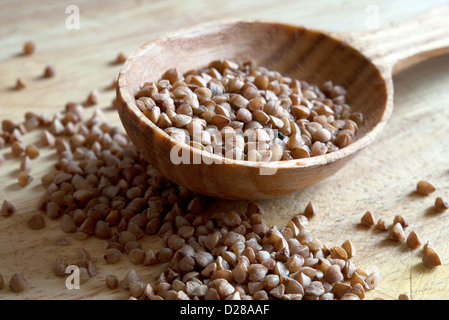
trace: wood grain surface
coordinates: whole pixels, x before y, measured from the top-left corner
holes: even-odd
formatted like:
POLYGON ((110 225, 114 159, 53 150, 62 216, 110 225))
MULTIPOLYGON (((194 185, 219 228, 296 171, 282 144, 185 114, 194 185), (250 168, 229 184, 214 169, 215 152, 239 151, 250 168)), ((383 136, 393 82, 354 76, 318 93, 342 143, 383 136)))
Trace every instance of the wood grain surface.
MULTIPOLYGON (((449 197, 449 128, 446 120, 449 116, 449 59, 447 55, 421 63, 394 76, 395 93, 393 115, 378 139, 335 175, 303 191, 280 198, 260 201, 268 225, 284 226, 291 217, 303 211, 309 201, 313 201, 320 213, 310 221, 310 230, 329 246, 342 244, 348 238, 358 250, 353 260, 357 266, 382 272, 381 287, 367 293, 367 299, 378 297, 394 300, 403 292, 415 299, 449 299, 449 247, 448 243, 449 213, 436 213, 432 208, 436 196, 449 197), (431 270, 421 263, 421 249, 411 250, 404 245, 387 240, 387 233, 361 227, 358 222, 367 209, 390 224, 396 214, 402 214, 410 224, 405 233, 415 230, 425 241, 429 241, 442 257, 443 265, 431 270), (414 191, 418 180, 430 180, 438 188, 435 193, 426 197, 416 195, 414 191)), ((385 27, 446 3, 442 1, 411 2, 405 1, 270 1, 110 1, 106 2, 84 1, 4 1, 0 5, 0 118, 21 122, 26 111, 45 112, 51 115, 63 109, 67 101, 83 102, 92 89, 97 88, 101 94, 99 106, 103 108, 110 124, 121 125, 117 113, 108 107, 116 93, 108 88, 121 67, 112 63, 119 52, 131 53, 142 44, 167 32, 198 23, 225 18, 242 18, 276 20, 334 32, 365 31, 377 21, 379 27, 385 27), (80 10, 80 29, 70 30, 66 28, 66 6, 76 4, 80 10), (38 48, 33 56, 21 56, 22 44, 32 39, 38 48), (54 64, 57 73, 54 78, 42 79, 46 64, 54 64), (28 87, 20 91, 13 90, 17 77, 23 78, 28 87)), ((144 280, 149 280, 158 269, 132 265, 126 258, 116 265, 107 265, 102 258, 106 242, 93 238, 81 241, 61 232, 58 220, 46 220, 46 228, 36 231, 28 229, 25 223, 36 211, 37 204, 44 191, 40 184, 40 177, 51 169, 56 158, 51 149, 42 148, 40 157, 33 162, 33 182, 24 189, 17 184, 19 161, 13 158, 8 147, 0 151, 7 160, 0 168, 0 201, 7 199, 16 206, 17 212, 12 217, 0 217, 0 272, 7 283, 0 291, 0 299, 127 299, 129 294, 124 289, 108 290, 104 282, 106 275, 115 273, 120 280, 130 268, 135 268, 144 280), (100 273, 76 290, 67 290, 64 279, 53 276, 50 267, 56 256, 72 257, 75 247, 87 248, 100 273), (16 272, 22 272, 28 281, 30 287, 22 293, 14 293, 8 289, 8 280, 16 272)), ((218 209, 245 205, 244 201, 220 201, 215 204, 218 209)), ((141 245, 146 249, 160 245, 158 237, 145 237, 141 245)), ((37 130, 24 136, 26 143, 37 142, 40 134, 37 130)))

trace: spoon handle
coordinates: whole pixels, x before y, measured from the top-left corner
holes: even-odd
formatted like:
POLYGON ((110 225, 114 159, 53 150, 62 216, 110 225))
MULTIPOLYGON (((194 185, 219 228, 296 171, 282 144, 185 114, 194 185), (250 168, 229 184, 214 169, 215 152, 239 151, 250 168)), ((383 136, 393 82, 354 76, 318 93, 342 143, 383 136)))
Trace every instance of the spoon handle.
POLYGON ((385 68, 385 71, 391 74, 397 73, 413 65, 431 58, 444 54, 449 53, 449 5, 444 5, 392 26, 382 29, 357 33, 349 33, 345 40, 346 40, 355 46, 374 61, 379 66, 385 68))

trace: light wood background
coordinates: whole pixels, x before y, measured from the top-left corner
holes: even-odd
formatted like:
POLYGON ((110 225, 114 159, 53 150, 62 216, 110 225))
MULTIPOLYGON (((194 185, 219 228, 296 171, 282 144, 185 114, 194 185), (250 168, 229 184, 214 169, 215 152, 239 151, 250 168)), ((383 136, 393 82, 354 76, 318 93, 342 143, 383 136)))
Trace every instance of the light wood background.
MULTIPOLYGON (((289 219, 303 210, 309 201, 313 201, 320 213, 311 222, 311 230, 328 245, 341 244, 348 238, 355 244, 357 252, 353 260, 360 267, 380 271, 384 277, 381 286, 367 294, 368 300, 377 297, 394 300, 403 292, 415 299, 449 299, 449 212, 438 214, 431 209, 437 195, 449 197, 449 127, 447 121, 449 117, 449 56, 442 56, 413 67, 395 76, 395 106, 392 117, 380 137, 337 174, 301 192, 281 198, 259 202, 266 212, 265 219, 269 225, 284 226, 289 219), (422 265, 420 249, 411 251, 405 245, 386 241, 387 233, 360 227, 359 220, 367 209, 391 223, 395 214, 402 214, 411 225, 405 231, 415 230, 439 252, 444 264, 432 270, 422 265), (422 179, 432 181, 438 190, 430 196, 424 197, 413 194, 416 182, 422 179)), ((0 117, 20 121, 26 111, 45 112, 51 115, 63 108, 67 101, 84 101, 91 90, 97 88, 101 94, 100 106, 107 109, 115 93, 107 89, 121 67, 111 64, 119 52, 131 53, 139 46, 155 37, 182 27, 223 18, 246 18, 282 21, 330 31, 365 31, 378 11, 379 27, 388 26, 443 4, 448 1, 348 1, 297 1, 289 0, 233 1, 72 1, 22 1, 2 0, 0 6, 0 117), (70 3, 80 8, 80 30, 68 30, 65 23, 68 16, 64 11, 70 3), (33 40, 37 47, 36 54, 27 57, 21 56, 23 42, 33 40), (54 64, 57 76, 48 80, 40 78, 47 64, 54 64), (23 91, 12 90, 18 76, 28 84, 23 91)), ((113 273, 121 279, 132 266, 125 256, 118 265, 107 265, 102 258, 105 242, 93 238, 80 242, 62 233, 58 221, 46 220, 46 227, 38 231, 29 230, 24 224, 36 211, 36 205, 43 192, 39 178, 51 168, 56 157, 45 148, 33 165, 33 182, 23 190, 17 183, 19 161, 11 157, 10 147, 0 151, 7 160, 0 170, 0 200, 9 199, 19 211, 9 218, 0 217, 0 272, 5 280, 5 287, 0 290, 0 299, 125 299, 129 296, 123 289, 109 290, 104 283, 105 275, 113 273), (100 273, 76 290, 66 290, 64 278, 57 278, 50 271, 51 264, 58 255, 70 260, 77 246, 83 246, 88 250, 100 273), (16 294, 7 289, 9 279, 14 272, 23 272, 30 286, 26 291, 16 294)), ((150 280, 156 268, 135 267, 144 280, 150 280)), ((143 243, 143 248, 158 247, 158 239, 147 237, 143 243)), ((106 111, 110 123, 119 124, 118 115, 113 111, 106 111)), ((25 135, 25 142, 38 142, 39 132, 25 135)), ((241 206, 243 202, 218 201, 222 207, 241 206)))

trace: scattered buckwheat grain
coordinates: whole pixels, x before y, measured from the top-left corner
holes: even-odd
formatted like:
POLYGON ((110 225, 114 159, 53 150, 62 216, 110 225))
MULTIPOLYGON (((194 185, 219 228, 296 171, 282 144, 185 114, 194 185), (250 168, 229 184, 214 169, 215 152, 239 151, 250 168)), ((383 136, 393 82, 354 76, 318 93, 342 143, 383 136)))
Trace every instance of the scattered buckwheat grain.
POLYGON ((31 172, 32 164, 31 160, 30 160, 29 156, 25 156, 22 160, 20 164, 20 171, 31 172))
POLYGON ((435 201, 434 207, 436 211, 443 212, 449 209, 449 202, 448 202, 444 199, 441 197, 437 197, 435 201))
POLYGON ((23 53, 26 55, 30 55, 34 53, 36 48, 35 43, 32 41, 28 41, 24 43, 23 49, 23 53))
POLYGON ((107 275, 105 281, 107 287, 112 290, 117 288, 119 283, 117 277, 114 275, 107 275))
POLYGON ((27 220, 26 224, 28 228, 35 230, 43 229, 45 226, 45 221, 41 214, 36 214, 32 216, 27 220))
POLYGON ((33 179, 33 178, 28 172, 24 171, 20 171, 18 175, 18 182, 20 186, 24 187, 28 185, 33 179))
POLYGON ((68 265, 62 257, 57 257, 54 261, 51 266, 51 271, 57 276, 62 276, 66 275, 66 270, 68 265))
POLYGON ((22 273, 15 273, 10 279, 9 284, 9 288, 13 291, 18 293, 24 291, 28 286, 27 280, 25 278, 22 273))
POLYGON ((425 251, 423 253, 422 261, 427 267, 431 267, 432 268, 441 265, 442 263, 441 259, 438 253, 431 247, 427 247, 425 251))
POLYGON ((406 239, 404 231, 402 226, 401 223, 397 222, 399 223, 394 224, 391 229, 388 238, 390 240, 401 242, 405 241, 406 239))
POLYGON ((24 89, 26 87, 26 83, 25 82, 22 78, 18 78, 16 81, 15 89, 20 90, 20 89, 24 89))
POLYGON ((431 245, 430 246, 430 241, 427 241, 425 245, 423 247, 423 254, 426 254, 427 250, 431 245))
POLYGON ((376 224, 376 228, 379 230, 384 231, 388 230, 388 228, 384 219, 383 218, 379 218, 376 224))
POLYGON ((50 78, 55 76, 56 72, 55 67, 52 65, 47 65, 44 71, 44 77, 46 78, 50 78))
POLYGON ((415 231, 411 231, 408 236, 406 242, 407 246, 412 249, 416 249, 418 247, 422 245, 422 240, 419 236, 415 231))
POLYGON ((363 216, 361 219, 361 224, 367 226, 373 226, 375 220, 373 214, 369 211, 367 211, 363 216))
POLYGON ((95 105, 99 103, 100 98, 100 94, 98 90, 97 89, 93 89, 89 94, 86 101, 88 105, 95 105))
POLYGON ((420 181, 417 183, 417 187, 416 190, 419 194, 424 195, 428 195, 436 191, 436 189, 430 182, 426 181, 420 181))
MULTIPOLYGON (((44 175, 41 179, 45 192, 37 208, 53 220, 59 219, 62 231, 73 233, 73 238, 81 241, 89 237, 103 239, 106 247, 103 256, 106 263, 117 263, 125 257, 132 263, 147 266, 159 264, 164 267, 155 280, 154 287, 141 279, 135 270, 129 270, 121 285, 128 290, 133 299, 167 300, 174 299, 243 299, 327 300, 334 299, 363 299, 366 291, 379 285, 379 276, 371 276, 359 270, 350 259, 355 253, 352 243, 347 241, 330 249, 308 230, 308 216, 312 217, 317 211, 310 202, 307 215, 298 214, 282 228, 268 227, 264 221, 264 210, 257 202, 250 202, 246 208, 208 214, 208 203, 196 194, 171 182, 147 163, 122 130, 106 123, 104 115, 97 109, 89 119, 83 119, 83 107, 75 103, 67 103, 65 111, 52 118, 43 114, 36 123, 29 123, 29 129, 37 124, 45 130, 41 137, 42 144, 54 147, 58 159, 53 172, 44 175), (162 245, 156 249, 143 248, 144 238, 149 235, 160 238, 162 245), (67 127, 68 122, 78 126, 67 127)), ((230 62, 224 62, 221 68, 210 68, 211 78, 192 73, 189 84, 177 82, 183 77, 175 70, 168 71, 156 87, 160 98, 153 101, 161 106, 166 103, 165 120, 160 120, 162 113, 155 108, 149 108, 146 113, 151 119, 185 127, 186 131, 171 133, 180 136, 201 127, 204 142, 214 141, 214 136, 222 135, 218 127, 225 131, 238 130, 245 126, 259 129, 276 126, 281 131, 277 139, 284 141, 278 146, 266 146, 276 159, 287 159, 291 152, 297 158, 320 154, 326 149, 335 150, 333 145, 327 141, 330 132, 334 139, 336 132, 331 126, 344 128, 352 138, 356 131, 356 122, 349 119, 349 109, 345 111, 345 122, 326 122, 324 115, 331 114, 332 101, 312 98, 321 95, 313 87, 301 84, 301 92, 309 98, 301 102, 301 97, 292 96, 296 121, 283 126, 282 115, 275 115, 290 103, 275 94, 279 90, 299 90, 300 83, 292 82, 291 87, 275 74, 254 73, 253 85, 245 85, 236 76, 222 82, 213 77, 227 69, 237 67, 230 62), (170 117, 171 101, 162 101, 164 90, 169 82, 179 99, 191 90, 202 101, 185 101, 176 107, 177 116, 170 117), (236 122, 221 118, 232 114, 230 109, 236 109, 236 122), (204 126, 204 121, 210 116, 217 128, 204 126), (205 116, 193 119, 199 107, 205 116), (293 148, 304 148, 289 152, 284 148, 284 143, 293 148), (217 94, 224 89, 234 93, 227 95, 217 94), (300 134, 307 125, 309 134, 300 134), (265 90, 266 97, 259 90, 265 90)), ((80 268, 81 281, 86 281, 98 272, 86 250, 78 247, 72 263, 80 268)), ((2 124, 23 148, 18 124, 7 121, 2 124)), ((255 130, 256 140, 262 144, 267 142, 272 132, 265 130, 255 130)), ((341 96, 343 91, 328 82, 323 90, 341 96)), ((118 281, 111 276, 106 278, 106 286, 116 289, 118 281)), ((60 260, 51 269, 59 269, 55 274, 63 274, 60 260)), ((245 137, 235 139, 244 149, 245 137)), ((38 119, 30 113, 27 119, 38 119)), ((148 94, 155 87, 147 86, 148 94)), ((20 154, 29 157, 23 149, 20 154)), ((372 216, 370 226, 375 222, 372 216)))
POLYGON ((290 78, 266 68, 253 66, 250 62, 240 64, 227 60, 217 60, 209 63, 207 67, 181 74, 174 68, 167 70, 156 82, 146 82, 135 96, 137 106, 151 121, 177 140, 196 148, 237 160, 260 161, 275 161, 307 158, 333 152, 345 147, 354 140, 359 125, 363 123, 362 113, 354 112, 346 102, 346 89, 329 81, 324 83, 320 88, 305 81, 290 78))
POLYGON ((406 294, 401 294, 398 296, 398 300, 411 300, 410 296, 406 294))
POLYGON ((4 200, 2 206, 0 210, 0 214, 5 217, 7 217, 13 215, 16 211, 16 209, 12 203, 6 200, 4 200))
POLYGON ((305 209, 303 214, 309 219, 317 215, 318 213, 317 209, 316 208, 312 202, 309 202, 305 209))
POLYGON ((29 157, 30 159, 34 159, 38 157, 40 153, 39 152, 38 148, 34 145, 33 144, 29 144, 25 149, 25 155, 29 157))
POLYGON ((394 217, 393 224, 394 226, 396 223, 400 223, 403 228, 404 228, 408 227, 408 223, 402 215, 397 215, 394 217))
POLYGON ((106 250, 104 255, 103 257, 106 261, 109 264, 113 264, 117 263, 120 259, 121 255, 121 251, 119 249, 115 248, 110 248, 106 250))

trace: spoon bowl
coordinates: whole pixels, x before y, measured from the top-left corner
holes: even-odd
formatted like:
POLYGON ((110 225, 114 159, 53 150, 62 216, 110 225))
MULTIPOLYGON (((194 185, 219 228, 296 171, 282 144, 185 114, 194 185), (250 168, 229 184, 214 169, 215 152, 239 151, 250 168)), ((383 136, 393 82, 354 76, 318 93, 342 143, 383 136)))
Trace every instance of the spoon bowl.
MULTIPOLYGON (((393 107, 393 92, 392 75, 398 63, 412 58, 417 62, 416 56, 425 52, 427 57, 445 52, 449 42, 424 44, 420 42, 421 47, 405 50, 409 46, 393 47, 392 53, 376 49, 376 41, 390 37, 400 37, 403 31, 399 28, 384 32, 379 31, 356 34, 327 33, 299 26, 274 22, 258 21, 220 21, 201 25, 162 36, 145 44, 130 56, 123 66, 118 78, 117 95, 118 111, 125 130, 135 146, 149 162, 170 180, 195 192, 219 198, 254 200, 277 197, 298 191, 330 176, 341 168, 380 134, 391 114, 393 107), (318 85, 330 80, 337 85, 342 85, 347 91, 347 102, 353 110, 364 114, 364 122, 359 127, 353 143, 337 151, 320 156, 304 159, 270 162, 231 160, 179 143, 150 121, 138 108, 134 98, 144 82, 155 81, 168 69, 175 68, 181 73, 193 69, 206 67, 209 61, 227 59, 240 63, 250 61, 255 65, 278 71, 284 75, 318 85), (190 163, 173 161, 172 149, 190 155, 190 163), (201 159, 200 163, 193 163, 195 159, 201 159)), ((449 11, 445 6, 443 14, 449 11)), ((415 63, 408 61, 408 65, 415 63)))

